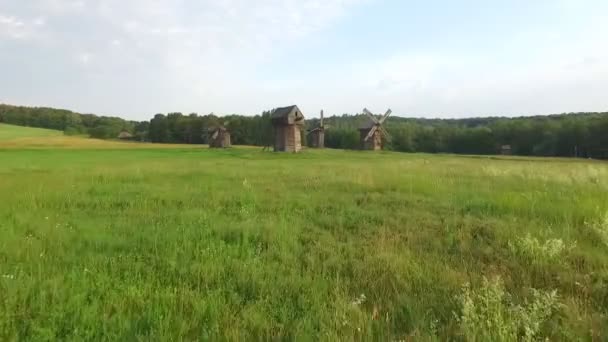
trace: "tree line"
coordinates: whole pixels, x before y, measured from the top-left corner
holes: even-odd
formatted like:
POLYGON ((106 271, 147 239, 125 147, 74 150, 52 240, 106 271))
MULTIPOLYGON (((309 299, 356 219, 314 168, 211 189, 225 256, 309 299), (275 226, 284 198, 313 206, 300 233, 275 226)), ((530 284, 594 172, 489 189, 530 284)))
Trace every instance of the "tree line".
MULTIPOLYGON (((385 126, 392 138, 385 143, 385 149, 397 151, 410 152, 471 154, 498 154, 504 145, 509 145, 514 155, 608 158, 608 113, 569 113, 556 115, 511 118, 499 117, 459 119, 431 119, 392 117, 387 120, 385 126)), ((254 116, 232 115, 224 116, 174 113, 157 114, 149 121, 132 121, 119 118, 77 113, 61 109, 0 105, 0 122, 16 125, 62 130, 68 135, 87 135, 94 138, 115 139, 122 130, 131 133, 134 140, 161 143, 204 144, 208 142, 208 130, 220 124, 227 126, 231 133, 233 144, 267 146, 273 142, 273 131, 270 120, 271 110, 254 116)), ((325 145, 330 148, 357 149, 360 145, 358 127, 369 119, 363 114, 348 115, 344 114, 326 118, 325 145)), ((319 119, 308 119, 307 130, 317 127, 319 119)))

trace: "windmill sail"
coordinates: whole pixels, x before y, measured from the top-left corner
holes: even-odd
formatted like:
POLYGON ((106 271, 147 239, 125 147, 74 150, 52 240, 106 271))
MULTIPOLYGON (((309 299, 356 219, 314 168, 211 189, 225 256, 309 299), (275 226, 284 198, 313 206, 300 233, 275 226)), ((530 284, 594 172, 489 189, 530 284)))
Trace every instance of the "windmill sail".
POLYGON ((365 137, 364 141, 368 141, 372 136, 373 138, 373 136, 378 128, 378 126, 374 125, 370 130, 366 137, 365 137))

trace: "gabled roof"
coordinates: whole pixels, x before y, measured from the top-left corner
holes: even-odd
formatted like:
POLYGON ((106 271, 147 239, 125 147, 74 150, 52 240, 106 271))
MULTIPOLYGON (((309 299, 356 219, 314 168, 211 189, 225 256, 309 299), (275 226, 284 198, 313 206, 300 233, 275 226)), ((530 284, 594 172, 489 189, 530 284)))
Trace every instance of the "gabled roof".
POLYGON ((301 111, 296 105, 292 105, 292 106, 276 108, 272 113, 271 118, 273 124, 284 125, 293 125, 295 124, 300 125, 304 125, 304 117, 301 111))
POLYGON ((283 107, 277 108, 273 111, 272 116, 273 119, 278 118, 286 118, 294 109, 298 109, 299 108, 295 105, 291 105, 293 106, 283 107))

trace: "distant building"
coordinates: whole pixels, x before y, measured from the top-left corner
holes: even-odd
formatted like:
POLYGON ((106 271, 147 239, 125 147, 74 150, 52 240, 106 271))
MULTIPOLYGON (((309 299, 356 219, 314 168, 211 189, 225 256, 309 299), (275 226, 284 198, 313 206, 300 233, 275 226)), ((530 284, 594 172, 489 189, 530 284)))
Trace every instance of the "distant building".
POLYGON ((363 150, 370 150, 377 151, 382 149, 382 135, 380 130, 376 129, 376 124, 370 121, 370 122, 364 124, 359 127, 360 137, 360 148, 363 150))
POLYGON ((297 106, 293 105, 293 106, 284 107, 275 109, 271 115, 271 119, 275 134, 274 147, 274 151, 279 152, 299 152, 302 148, 301 139, 302 141, 301 130, 305 123, 303 114, 297 106))
POLYGON ((133 134, 132 134, 125 130, 122 130, 117 137, 118 139, 123 140, 132 140, 134 138, 133 134))
POLYGON ((366 123, 359 127, 360 137, 360 149, 367 150, 377 151, 382 149, 383 145, 383 140, 390 142, 390 136, 383 126, 386 119, 392 114, 392 110, 388 109, 384 116, 378 118, 366 108, 362 112, 370 118, 366 123))
POLYGON ((310 130, 308 134, 310 137, 310 146, 314 148, 325 148, 324 140, 325 142, 325 129, 330 127, 324 124, 324 112, 322 109, 320 113, 320 118, 318 126, 310 130))
POLYGON ((512 155, 512 149, 511 145, 502 145, 501 148, 501 154, 504 155, 512 155))
POLYGON ((229 132, 226 127, 222 126, 217 127, 209 130, 209 148, 227 148, 231 147, 231 136, 229 132))

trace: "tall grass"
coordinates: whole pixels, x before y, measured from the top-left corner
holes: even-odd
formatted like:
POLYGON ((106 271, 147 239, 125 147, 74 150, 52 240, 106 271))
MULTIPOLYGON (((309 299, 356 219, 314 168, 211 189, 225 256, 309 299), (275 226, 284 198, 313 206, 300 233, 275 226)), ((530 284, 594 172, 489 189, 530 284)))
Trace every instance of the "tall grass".
POLYGON ((479 314, 481 293, 496 293, 500 312, 517 317, 505 336, 548 338, 552 340, 601 339, 608 336, 608 248, 598 240, 602 219, 597 212, 608 212, 608 166, 602 163, 544 159, 510 160, 424 155, 309 150, 300 155, 276 154, 247 149, 220 151, 185 149, 10 149, 0 152, 0 340, 194 340, 198 339, 413 340, 477 339, 495 327, 464 323, 472 313, 479 314), (462 300, 462 286, 469 283, 468 300, 462 300), (482 280, 501 277, 500 285, 482 280), (521 323, 528 316, 532 326, 521 323))

